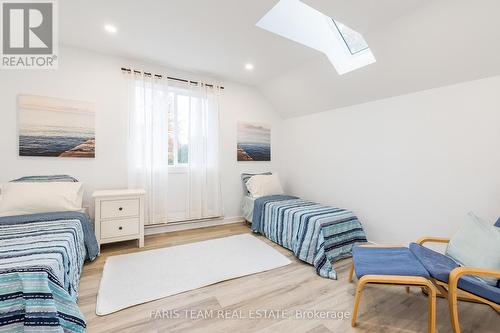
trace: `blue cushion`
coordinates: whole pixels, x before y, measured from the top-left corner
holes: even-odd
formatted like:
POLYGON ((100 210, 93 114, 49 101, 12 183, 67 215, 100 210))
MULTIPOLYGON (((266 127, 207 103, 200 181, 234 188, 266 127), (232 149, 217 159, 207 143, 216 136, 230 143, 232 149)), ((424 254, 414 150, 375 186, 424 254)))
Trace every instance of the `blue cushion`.
POLYGON ((410 251, 414 254, 429 273, 431 277, 446 283, 448 282, 449 274, 453 269, 459 266, 455 261, 448 257, 442 254, 425 247, 421 245, 415 243, 411 243, 409 247, 410 251))
POLYGON ((463 276, 458 283, 458 287, 463 290, 467 291, 475 295, 480 296, 493 302, 500 304, 500 288, 491 285, 487 283, 482 279, 478 278, 474 276, 463 276))
MULTIPOLYGON (((415 243, 411 243, 409 249, 415 255, 432 277, 448 284, 450 272, 455 268, 460 266, 455 261, 442 254, 415 243)), ((480 296, 496 303, 500 303, 500 288, 489 285, 483 280, 474 276, 464 276, 459 280, 458 287, 473 294, 480 296)))
POLYGON ((357 277, 360 278, 365 275, 389 275, 412 276, 430 277, 427 271, 409 249, 404 247, 400 248, 379 248, 355 246, 352 251, 355 270, 357 277))

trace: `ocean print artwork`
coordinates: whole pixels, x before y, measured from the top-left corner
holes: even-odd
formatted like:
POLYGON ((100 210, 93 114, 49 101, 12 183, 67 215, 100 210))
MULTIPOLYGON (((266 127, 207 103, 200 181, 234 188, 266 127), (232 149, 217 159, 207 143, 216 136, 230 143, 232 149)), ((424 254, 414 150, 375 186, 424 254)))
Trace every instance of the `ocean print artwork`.
POLYGON ((19 95, 18 102, 19 156, 67 157, 95 158, 95 104, 88 102, 77 101, 48 97, 28 95, 19 95))
POLYGON ((271 161, 271 128, 269 125, 244 122, 239 122, 237 132, 237 161, 271 161))

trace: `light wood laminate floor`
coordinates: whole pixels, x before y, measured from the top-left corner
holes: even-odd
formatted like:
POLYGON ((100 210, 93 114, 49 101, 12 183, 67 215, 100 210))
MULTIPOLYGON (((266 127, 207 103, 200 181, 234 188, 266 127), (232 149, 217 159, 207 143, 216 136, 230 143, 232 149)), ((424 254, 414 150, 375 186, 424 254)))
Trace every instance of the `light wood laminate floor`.
MULTIPOLYGON (((97 293, 104 263, 109 256, 148 250, 250 232, 248 225, 242 223, 149 236, 146 236, 144 249, 138 249, 134 241, 102 246, 102 255, 94 262, 85 264, 80 286, 79 305, 86 318, 89 332, 239 332, 307 332, 311 333, 332 332, 427 332, 427 299, 416 287, 407 295, 403 287, 383 286, 368 286, 362 296, 357 328, 350 327, 350 316, 344 319, 302 319, 296 313, 314 316, 314 312, 332 317, 334 312, 352 312, 355 284, 348 283, 347 278, 351 260, 347 259, 335 264, 339 277, 336 281, 319 277, 311 266, 299 261, 288 251, 261 236, 257 236, 291 259, 293 264, 273 270, 224 282, 126 309, 107 316, 96 316, 95 311, 97 293), (253 319, 249 316, 264 315, 266 310, 269 318, 265 319, 253 319), (181 317, 176 319, 166 318, 177 315, 181 317), (221 314, 223 309, 223 319, 217 319, 221 314)), ((459 308, 463 333, 500 332, 500 315, 490 308, 484 305, 461 302, 459 308)), ((439 298, 437 308, 437 332, 452 332, 449 321, 448 308, 445 300, 439 298)), ((196 264, 195 257, 190 264, 196 264)))

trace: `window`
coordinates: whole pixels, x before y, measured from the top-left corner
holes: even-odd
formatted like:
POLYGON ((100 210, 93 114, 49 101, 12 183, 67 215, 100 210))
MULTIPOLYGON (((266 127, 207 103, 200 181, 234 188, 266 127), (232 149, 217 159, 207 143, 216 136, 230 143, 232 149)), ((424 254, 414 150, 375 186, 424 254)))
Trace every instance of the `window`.
POLYGON ((340 22, 336 21, 332 19, 336 27, 343 39, 347 47, 352 55, 356 54, 369 48, 367 43, 361 34, 340 22))
MULTIPOLYGON (((136 110, 148 110, 147 115, 154 104, 160 104, 162 99, 166 103, 162 106, 167 114, 168 128, 168 165, 174 167, 181 167, 186 166, 189 162, 189 153, 190 119, 191 118, 190 111, 197 106, 195 103, 199 103, 200 98, 191 96, 189 90, 179 88, 169 87, 168 92, 153 88, 149 86, 145 87, 144 84, 139 82, 136 86, 136 110), (168 98, 164 100, 164 95, 168 98)), ((154 121, 146 116, 139 116, 134 121, 134 126, 141 128, 146 123, 154 121)))
POLYGON ((127 148, 128 166, 128 183, 131 188, 144 188, 148 194, 146 206, 148 224, 164 223, 170 221, 195 220, 222 216, 222 206, 219 175, 219 90, 217 86, 209 88, 203 84, 194 85, 190 82, 168 82, 145 75, 134 75, 128 82, 134 101, 129 109, 128 122, 128 144, 127 148))
POLYGON ((188 95, 179 90, 174 92, 169 92, 168 137, 168 164, 171 166, 182 166, 187 164, 189 160, 189 130, 190 108, 190 103, 192 103, 195 98, 188 95))

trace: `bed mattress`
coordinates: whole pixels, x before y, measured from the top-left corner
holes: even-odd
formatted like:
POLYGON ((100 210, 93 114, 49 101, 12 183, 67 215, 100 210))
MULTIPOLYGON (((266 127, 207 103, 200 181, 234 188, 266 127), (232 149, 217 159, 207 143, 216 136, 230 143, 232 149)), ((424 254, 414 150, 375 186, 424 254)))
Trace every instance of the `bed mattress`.
POLYGON ((247 222, 252 223, 253 214, 254 208, 255 198, 254 198, 250 196, 244 196, 242 204, 242 212, 243 216, 247 222))

